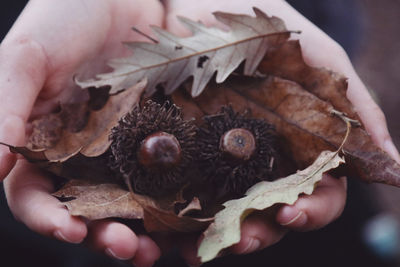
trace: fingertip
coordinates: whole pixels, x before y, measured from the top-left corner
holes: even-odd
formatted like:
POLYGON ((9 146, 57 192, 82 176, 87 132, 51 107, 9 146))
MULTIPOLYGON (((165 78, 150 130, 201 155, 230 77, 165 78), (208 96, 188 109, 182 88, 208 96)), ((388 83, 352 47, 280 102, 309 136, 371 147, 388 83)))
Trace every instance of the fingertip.
POLYGON ((188 266, 200 266, 201 264, 201 260, 199 256, 198 255, 198 249, 202 240, 205 236, 197 234, 192 234, 190 235, 186 234, 185 236, 181 236, 179 242, 179 247, 182 258, 184 259, 188 266))
POLYGON ((261 212, 257 214, 246 219, 243 223, 241 229, 241 238, 240 242, 232 246, 230 249, 231 252, 237 254, 248 254, 272 245, 279 241, 283 237, 287 230, 275 223, 272 219, 270 215, 261 212))
POLYGON ((233 246, 232 245, 231 251, 232 253, 237 254, 246 254, 254 252, 260 249, 261 247, 261 242, 258 238, 247 236, 243 236, 245 237, 242 237, 239 243, 233 246))
POLYGON ((145 235, 140 235, 138 236, 139 240, 139 246, 135 256, 132 262, 135 266, 140 267, 148 267, 153 266, 155 262, 159 259, 161 255, 161 251, 160 249, 154 241, 149 237, 145 235))
POLYGON ((276 216, 276 222, 289 229, 299 231, 306 231, 318 229, 323 227, 330 223, 339 217, 343 210, 346 202, 347 179, 343 177, 339 179, 326 175, 315 190, 311 195, 303 195, 292 205, 285 205, 280 208, 276 216))
POLYGON ((67 239, 67 242, 74 243, 81 243, 86 237, 88 233, 87 225, 86 224, 81 218, 69 215, 68 211, 65 212, 67 212, 66 217, 68 217, 68 221, 67 222, 64 226, 62 232, 67 239))
POLYGON ((116 222, 106 220, 102 221, 97 221, 90 224, 90 233, 89 244, 97 250, 102 251, 109 256, 119 260, 128 260, 134 257, 137 251, 139 244, 138 238, 135 234, 130 228, 123 224, 116 222))
POLYGON ((87 234, 87 228, 84 222, 83 222, 79 219, 75 217, 71 217, 65 224, 65 225, 61 227, 57 227, 53 232, 53 236, 57 239, 66 242, 75 244, 79 244, 80 243, 86 238, 87 234))
POLYGON ((295 206, 288 205, 284 205, 278 212, 276 218, 276 220, 280 225, 291 228, 300 228, 307 224, 307 219, 308 221, 307 215, 304 211, 300 210, 295 206))

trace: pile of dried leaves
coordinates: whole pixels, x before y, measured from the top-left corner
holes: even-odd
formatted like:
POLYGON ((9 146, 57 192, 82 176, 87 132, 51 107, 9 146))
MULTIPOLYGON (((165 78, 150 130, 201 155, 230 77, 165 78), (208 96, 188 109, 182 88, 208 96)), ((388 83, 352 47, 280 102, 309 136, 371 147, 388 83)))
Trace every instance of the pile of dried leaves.
POLYGON ((311 194, 323 173, 335 168, 344 161, 337 153, 342 152, 346 161, 345 170, 367 182, 379 182, 400 186, 399 165, 373 143, 363 126, 359 125, 351 130, 343 147, 341 146, 348 130, 349 122, 357 122, 359 118, 346 97, 347 82, 345 77, 325 69, 309 67, 304 61, 298 41, 289 40, 290 34, 281 19, 267 16, 258 9, 254 9, 256 17, 216 12, 216 18, 230 27, 230 32, 206 27, 200 23, 181 18, 182 23, 194 33, 191 37, 180 38, 158 28, 154 28, 158 43, 127 43, 134 53, 131 57, 111 61, 114 72, 99 75, 95 80, 77 82, 81 87, 91 92, 89 102, 63 105, 59 113, 47 115, 33 122, 33 132, 26 147, 10 147, 12 152, 19 153, 33 163, 55 175, 70 180, 53 195, 64 201, 72 215, 85 217, 91 220, 113 217, 129 219, 142 219, 147 231, 170 231, 189 232, 206 230, 199 251, 203 263, 212 259, 223 249, 238 242, 240 238, 240 223, 252 210, 263 210, 277 203, 294 203, 300 194, 311 194), (201 125, 204 116, 218 113, 222 107, 230 105, 237 112, 248 112, 252 117, 265 120, 274 126, 279 137, 282 148, 280 161, 285 165, 304 170, 272 182, 264 181, 256 184, 248 190, 244 197, 223 203, 224 209, 208 206, 204 208, 193 190, 189 200, 184 193, 186 185, 178 192, 157 198, 136 193, 115 179, 108 165, 111 129, 116 126, 122 117, 144 101, 158 95, 161 86, 165 92, 163 99, 168 99, 181 108, 184 119, 194 118, 197 125, 201 125))

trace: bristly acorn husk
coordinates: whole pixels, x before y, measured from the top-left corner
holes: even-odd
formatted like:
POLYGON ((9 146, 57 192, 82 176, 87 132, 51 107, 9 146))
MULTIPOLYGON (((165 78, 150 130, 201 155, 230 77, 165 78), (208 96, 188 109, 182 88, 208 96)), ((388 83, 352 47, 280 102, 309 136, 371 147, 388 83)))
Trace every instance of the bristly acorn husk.
POLYGON ((199 154, 198 159, 200 168, 205 175, 206 181, 214 185, 222 196, 228 194, 236 197, 241 196, 245 193, 247 189, 256 183, 265 180, 274 180, 274 176, 275 164, 276 147, 277 140, 274 127, 263 120, 259 119, 250 118, 245 114, 236 113, 231 106, 222 108, 219 114, 207 116, 204 117, 205 124, 198 130, 198 138, 199 154), (255 148, 250 158, 243 160, 236 160, 225 153, 221 147, 221 138, 232 129, 244 129, 248 131, 253 135, 255 143, 255 148))
POLYGON ((197 128, 192 121, 186 121, 182 119, 180 110, 177 106, 166 103, 162 105, 156 103, 152 101, 147 101, 142 107, 136 106, 133 110, 120 120, 118 126, 114 127, 111 132, 110 138, 112 142, 111 147, 112 155, 110 159, 110 166, 119 178, 132 185, 132 189, 137 193, 155 197, 160 197, 177 191, 184 185, 189 182, 185 174, 185 170, 193 160, 193 156, 196 150, 196 146, 195 137, 197 128), (180 157, 174 166, 168 166, 168 168, 152 168, 141 163, 140 154, 140 150, 146 138, 161 132, 173 136, 179 142, 180 148, 180 157))

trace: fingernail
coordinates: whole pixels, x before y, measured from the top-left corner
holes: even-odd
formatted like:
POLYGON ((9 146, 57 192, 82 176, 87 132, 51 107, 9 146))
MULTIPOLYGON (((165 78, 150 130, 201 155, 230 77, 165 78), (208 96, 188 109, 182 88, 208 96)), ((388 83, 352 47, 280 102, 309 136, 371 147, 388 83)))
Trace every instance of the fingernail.
POLYGON ((83 240, 83 238, 79 239, 80 240, 75 240, 67 238, 60 230, 56 230, 53 235, 55 235, 53 236, 59 240, 70 243, 77 244, 81 243, 83 240))
POLYGON ((248 243, 247 247, 241 252, 245 254, 253 252, 259 249, 261 245, 261 244, 260 240, 256 238, 250 237, 248 243))
POLYGON ((299 211, 296 207, 292 206, 286 206, 284 207, 283 207, 280 213, 280 217, 279 221, 282 226, 286 226, 296 224, 297 227, 302 226, 306 224, 307 218, 306 214, 302 211, 299 211))
POLYGON ((389 139, 385 141, 383 146, 384 150, 398 162, 400 162, 400 158, 399 153, 393 142, 389 139))
POLYGON ((106 248, 105 250, 105 254, 106 254, 111 257, 119 260, 127 260, 131 258, 128 258, 119 256, 110 248, 106 248))

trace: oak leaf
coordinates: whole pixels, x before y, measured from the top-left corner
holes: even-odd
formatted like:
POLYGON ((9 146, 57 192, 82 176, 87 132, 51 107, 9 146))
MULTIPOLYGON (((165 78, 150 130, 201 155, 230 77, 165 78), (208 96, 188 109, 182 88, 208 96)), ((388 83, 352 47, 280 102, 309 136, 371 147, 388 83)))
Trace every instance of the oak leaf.
POLYGON ((322 178, 322 174, 336 167, 345 161, 337 155, 337 152, 323 151, 313 164, 307 168, 292 175, 273 182, 260 182, 256 184, 247 191, 245 197, 238 199, 228 201, 224 203, 225 208, 216 214, 214 221, 205 232, 198 251, 198 255, 203 263, 215 258, 221 250, 239 242, 241 235, 240 227, 243 220, 255 210, 263 210, 277 203, 292 204, 297 200, 300 194, 311 194, 315 186, 322 178))
POLYGON ((125 89, 145 78, 148 80, 147 94, 152 95, 155 91, 157 85, 163 83, 165 94, 170 94, 183 82, 192 75, 193 81, 191 91, 193 97, 198 96, 215 73, 217 71, 216 82, 221 83, 245 60, 244 75, 251 75, 256 71, 257 67, 267 50, 280 45, 290 37, 282 20, 276 17, 269 17, 258 9, 254 7, 255 17, 218 12, 213 13, 216 19, 230 27, 229 32, 213 27, 207 27, 200 23, 182 17, 178 18, 194 35, 184 38, 177 37, 157 27, 153 27, 154 33, 158 39, 157 44, 134 42, 125 44, 134 51, 131 57, 112 60, 109 64, 114 70, 113 72, 97 75, 96 79, 76 82, 82 87, 99 87, 107 85, 111 86, 111 93, 115 93, 125 89))

